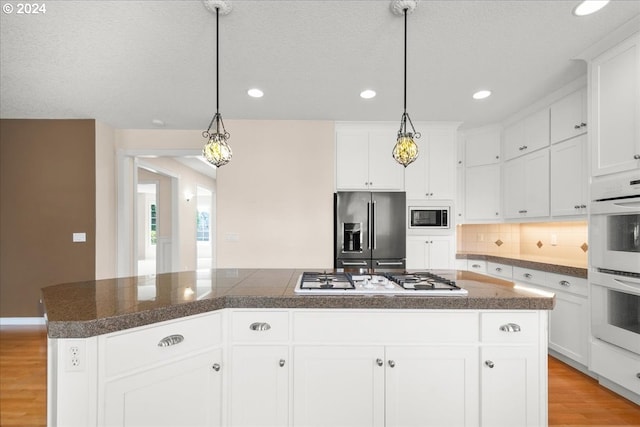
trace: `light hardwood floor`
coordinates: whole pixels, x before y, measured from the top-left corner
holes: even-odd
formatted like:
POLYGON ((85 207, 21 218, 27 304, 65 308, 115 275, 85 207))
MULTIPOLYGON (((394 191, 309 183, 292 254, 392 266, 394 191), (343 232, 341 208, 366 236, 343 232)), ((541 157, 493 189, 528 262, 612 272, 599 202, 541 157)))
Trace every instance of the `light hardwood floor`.
MULTIPOLYGON (((6 326, 0 328, 0 427, 42 427, 46 426, 46 333, 44 327, 28 327, 6 326)), ((593 379, 550 357, 549 362, 549 426, 640 426, 640 407, 602 387, 593 379)))

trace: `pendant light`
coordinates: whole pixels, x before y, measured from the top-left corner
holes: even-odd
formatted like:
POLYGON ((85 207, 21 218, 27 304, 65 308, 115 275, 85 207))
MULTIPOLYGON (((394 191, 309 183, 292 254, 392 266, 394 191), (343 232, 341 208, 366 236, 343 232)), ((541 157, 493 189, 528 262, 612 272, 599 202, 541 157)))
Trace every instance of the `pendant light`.
POLYGON ((219 109, 219 56, 218 52, 219 38, 219 16, 228 14, 231 10, 231 6, 226 2, 222 0, 204 0, 204 5, 208 10, 216 15, 216 112, 211 121, 207 130, 202 133, 203 137, 208 140, 203 149, 203 155, 208 162, 218 167, 225 165, 231 160, 232 155, 232 151, 227 141, 231 135, 226 131, 219 109))
POLYGON ((400 16, 404 16, 404 111, 402 115, 400 126, 397 136, 397 141, 392 153, 395 160, 406 168, 411 163, 417 159, 418 155, 418 147, 414 140, 421 137, 420 133, 416 132, 412 122, 406 110, 407 98, 407 15, 415 9, 417 2, 408 0, 394 0, 391 4, 391 9, 393 13, 400 16), (411 130, 407 131, 407 122, 409 123, 411 130))

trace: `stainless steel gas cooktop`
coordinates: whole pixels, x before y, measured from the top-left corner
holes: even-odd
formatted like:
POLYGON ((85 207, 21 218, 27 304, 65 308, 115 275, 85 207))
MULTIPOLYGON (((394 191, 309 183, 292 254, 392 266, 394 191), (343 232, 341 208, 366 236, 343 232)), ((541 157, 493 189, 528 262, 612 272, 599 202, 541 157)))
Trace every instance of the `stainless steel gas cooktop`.
POLYGON ((443 296, 465 296, 469 293, 456 285, 454 273, 438 275, 427 271, 413 272, 370 274, 353 274, 345 272, 304 272, 298 280, 295 290, 296 294, 315 295, 350 295, 365 294, 398 295, 443 296))

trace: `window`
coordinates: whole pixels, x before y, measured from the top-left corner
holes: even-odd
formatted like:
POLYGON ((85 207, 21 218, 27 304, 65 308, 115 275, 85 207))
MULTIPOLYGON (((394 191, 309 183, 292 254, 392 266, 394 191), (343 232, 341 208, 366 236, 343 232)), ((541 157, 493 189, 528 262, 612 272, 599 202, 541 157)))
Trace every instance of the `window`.
POLYGON ((210 216, 208 212, 198 211, 197 214, 197 241, 209 241, 210 227, 210 216))
POLYGON ((150 244, 152 245, 156 245, 157 241, 157 216, 156 205, 151 203, 150 208, 150 244))

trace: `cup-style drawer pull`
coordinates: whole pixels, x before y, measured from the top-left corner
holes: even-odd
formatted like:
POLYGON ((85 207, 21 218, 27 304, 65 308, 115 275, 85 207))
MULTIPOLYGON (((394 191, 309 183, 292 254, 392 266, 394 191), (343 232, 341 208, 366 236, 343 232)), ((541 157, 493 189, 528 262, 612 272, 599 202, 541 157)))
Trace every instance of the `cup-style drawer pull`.
POLYGON ((481 268, 481 265, 477 264, 473 264, 472 267, 473 268, 481 268))
POLYGON ((528 279, 531 279, 533 277, 532 274, 528 273, 525 273, 523 276, 528 279))
POLYGON ((271 327, 268 323, 264 322, 254 322, 256 323, 252 323, 249 327, 250 330, 255 331, 265 331, 271 329, 271 327))
POLYGON ((512 323, 508 323, 503 325, 502 324, 499 329, 504 332, 520 332, 521 330, 520 326, 518 324, 512 323))
POLYGON ((565 280, 561 280, 559 283, 560 285, 568 287, 572 285, 571 284, 570 282, 565 280))
POLYGON ((497 268, 496 266, 495 271, 500 272, 502 272, 502 268, 498 267, 497 268))
POLYGON ((176 335, 171 335, 164 338, 158 342, 158 346, 161 347, 166 347, 176 345, 184 341, 184 337, 183 336, 179 334, 174 334, 176 335))

